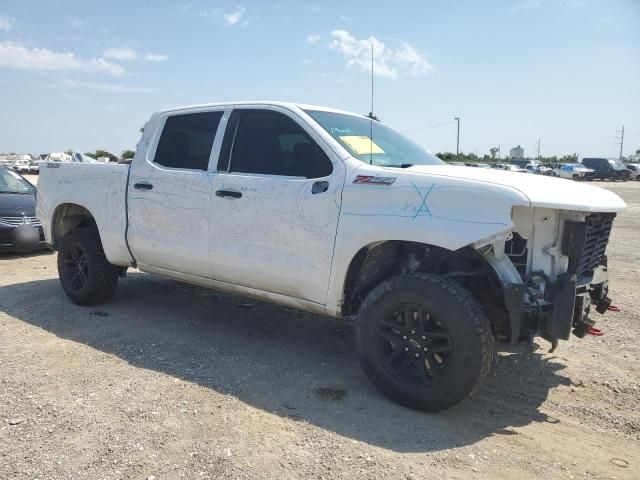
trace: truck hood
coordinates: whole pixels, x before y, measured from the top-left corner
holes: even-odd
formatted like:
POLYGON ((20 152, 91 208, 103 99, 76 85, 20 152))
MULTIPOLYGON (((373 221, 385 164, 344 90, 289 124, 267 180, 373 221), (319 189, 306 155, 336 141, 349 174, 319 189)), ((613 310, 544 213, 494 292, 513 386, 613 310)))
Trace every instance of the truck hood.
MULTIPOLYGON (((480 168, 445 165, 417 165, 406 169, 405 172, 420 175, 427 174, 431 176, 439 176, 469 180, 506 187, 518 191, 528 199, 531 206, 536 207, 591 212, 618 212, 624 210, 628 205, 616 194, 603 188, 571 180, 545 176, 480 168)), ((386 168, 385 170, 397 171, 397 169, 386 168)))

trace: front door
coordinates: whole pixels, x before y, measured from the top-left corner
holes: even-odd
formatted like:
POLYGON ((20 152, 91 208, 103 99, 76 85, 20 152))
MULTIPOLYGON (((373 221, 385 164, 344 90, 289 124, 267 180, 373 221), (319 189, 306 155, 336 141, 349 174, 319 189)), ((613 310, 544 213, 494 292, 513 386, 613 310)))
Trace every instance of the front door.
POLYGON ((214 140, 223 114, 223 110, 213 111, 198 111, 167 116, 156 120, 164 123, 161 134, 155 140, 156 148, 150 148, 146 159, 136 159, 132 167, 129 183, 128 198, 129 226, 127 238, 134 257, 141 267, 149 266, 208 278, 212 277, 209 252, 211 230, 210 219, 210 200, 213 172, 209 167, 212 156, 217 161, 217 149, 214 140))
POLYGON ((343 163, 327 148, 323 150, 319 145, 319 138, 312 129, 292 117, 283 109, 264 107, 234 110, 228 123, 212 191, 212 221, 214 233, 211 253, 214 275, 217 280, 293 297, 325 305, 345 173, 343 163))

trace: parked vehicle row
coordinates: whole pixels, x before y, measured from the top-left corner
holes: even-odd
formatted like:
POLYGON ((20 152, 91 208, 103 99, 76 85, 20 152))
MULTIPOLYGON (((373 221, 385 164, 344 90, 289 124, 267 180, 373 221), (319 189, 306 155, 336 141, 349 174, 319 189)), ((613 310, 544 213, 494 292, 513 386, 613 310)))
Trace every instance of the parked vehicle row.
POLYGON ((37 162, 33 161, 25 160, 18 160, 9 166, 11 169, 21 174, 28 174, 35 175, 39 174, 39 168, 37 162))
POLYGON ((582 162, 541 164, 533 161, 526 163, 522 162, 506 163, 473 163, 451 162, 450 165, 484 168, 489 168, 513 172, 546 175, 578 181, 607 180, 613 181, 617 180, 626 181, 630 179, 640 180, 640 164, 625 164, 615 159, 599 158, 584 158, 582 162))

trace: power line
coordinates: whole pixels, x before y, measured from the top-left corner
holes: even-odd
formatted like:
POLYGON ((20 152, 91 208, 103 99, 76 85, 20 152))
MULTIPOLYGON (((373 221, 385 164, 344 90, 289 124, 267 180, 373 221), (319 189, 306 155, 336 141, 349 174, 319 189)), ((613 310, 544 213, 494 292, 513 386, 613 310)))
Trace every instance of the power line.
POLYGON ((410 129, 406 130, 402 130, 401 133, 406 133, 435 128, 443 126, 450 125, 457 123, 457 121, 453 120, 455 121, 451 121, 432 125, 423 127, 410 129))

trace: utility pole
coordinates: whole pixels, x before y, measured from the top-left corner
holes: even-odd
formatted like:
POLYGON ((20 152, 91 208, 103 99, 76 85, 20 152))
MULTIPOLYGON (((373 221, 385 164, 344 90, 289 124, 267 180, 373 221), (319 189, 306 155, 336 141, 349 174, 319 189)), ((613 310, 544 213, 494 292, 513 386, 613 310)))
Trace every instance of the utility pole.
POLYGON ((457 161, 459 158, 459 149, 460 129, 460 119, 459 117, 455 117, 454 119, 457 123, 457 139, 456 156, 457 161))
POLYGON ((537 160, 540 160, 540 138, 538 138, 537 145, 537 160))
POLYGON ((623 125, 621 130, 620 137, 616 138, 619 140, 620 147, 619 154, 619 161, 622 161, 623 146, 624 138, 624 125, 623 125))

